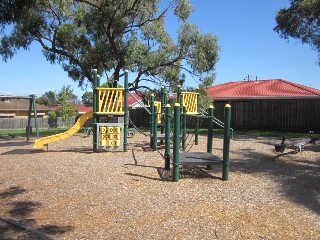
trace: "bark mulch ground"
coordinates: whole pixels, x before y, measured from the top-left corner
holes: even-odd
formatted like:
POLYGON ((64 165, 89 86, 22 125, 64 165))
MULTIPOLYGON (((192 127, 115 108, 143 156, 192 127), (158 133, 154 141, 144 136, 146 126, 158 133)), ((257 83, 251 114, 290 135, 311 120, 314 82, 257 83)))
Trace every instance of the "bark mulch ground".
MULTIPOLYGON (((230 181, 221 181, 222 166, 218 165, 212 170, 208 170, 204 167, 189 167, 181 169, 181 180, 177 183, 171 182, 172 172, 164 170, 163 147, 153 153, 148 145, 149 139, 138 133, 129 139, 129 152, 108 152, 92 153, 92 136, 85 138, 78 134, 66 140, 48 145, 50 151, 33 149, 33 141, 27 142, 22 138, 0 139, 0 239, 163 239, 320 239, 320 144, 307 145, 302 153, 295 154, 291 148, 282 153, 276 153, 273 146, 281 140, 274 138, 237 136, 231 141, 230 154, 230 181)), ((206 137, 201 135, 198 146, 194 146, 191 134, 188 140, 187 151, 206 151, 206 137)), ((223 136, 215 136, 213 146, 215 154, 222 157, 223 136)))

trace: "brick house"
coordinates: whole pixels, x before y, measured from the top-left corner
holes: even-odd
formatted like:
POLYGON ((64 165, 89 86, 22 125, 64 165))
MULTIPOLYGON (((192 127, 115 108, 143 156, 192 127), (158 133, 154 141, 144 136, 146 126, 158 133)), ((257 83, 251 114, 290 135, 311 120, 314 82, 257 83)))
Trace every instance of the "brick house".
MULTIPOLYGON (((30 103, 30 101, 26 99, 14 99, 10 98, 10 99, 3 97, 0 96, 0 118, 28 118, 29 109, 30 103)), ((37 117, 40 118, 44 118, 48 117, 48 113, 51 111, 48 107, 37 104, 36 107, 37 113, 37 117)), ((32 109, 32 111, 32 117, 34 114, 32 109)))

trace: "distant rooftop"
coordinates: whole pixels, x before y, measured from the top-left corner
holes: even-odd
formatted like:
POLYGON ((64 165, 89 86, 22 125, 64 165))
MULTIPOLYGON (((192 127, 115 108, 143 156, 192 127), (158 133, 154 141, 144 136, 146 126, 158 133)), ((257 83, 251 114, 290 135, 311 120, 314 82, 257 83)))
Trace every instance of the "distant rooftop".
POLYGON ((215 100, 231 99, 260 98, 299 98, 320 97, 320 90, 302 85, 291 82, 286 80, 280 79, 274 79, 270 80, 256 80, 246 81, 230 82, 213 86, 208 88, 208 93, 211 98, 215 100))

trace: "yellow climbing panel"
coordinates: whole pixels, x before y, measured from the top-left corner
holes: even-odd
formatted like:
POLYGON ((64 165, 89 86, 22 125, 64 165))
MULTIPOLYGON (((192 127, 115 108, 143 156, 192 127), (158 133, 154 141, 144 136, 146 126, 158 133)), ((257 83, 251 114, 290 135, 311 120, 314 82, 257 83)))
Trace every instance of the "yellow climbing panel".
POLYGON ((98 87, 100 88, 96 88, 98 92, 98 110, 97 114, 106 114, 119 115, 123 115, 124 113, 124 101, 123 95, 124 97, 124 88, 104 88, 98 87))
POLYGON ((188 114, 198 114, 198 97, 199 93, 193 92, 182 92, 182 106, 186 106, 187 107, 186 112, 188 114))
POLYGON ((106 146, 110 147, 115 146, 120 146, 121 144, 121 128, 117 126, 113 127, 107 127, 104 126, 100 127, 100 146, 106 146))
POLYGON ((161 101, 154 101, 154 106, 157 107, 157 113, 158 111, 157 118, 157 122, 160 123, 161 123, 161 101))

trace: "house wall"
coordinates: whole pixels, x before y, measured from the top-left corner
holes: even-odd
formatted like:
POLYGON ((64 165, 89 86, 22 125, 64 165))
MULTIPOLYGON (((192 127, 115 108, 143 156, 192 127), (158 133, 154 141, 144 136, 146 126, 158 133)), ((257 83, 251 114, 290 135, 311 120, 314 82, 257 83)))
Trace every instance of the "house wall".
POLYGON ((231 126, 235 129, 251 129, 276 130, 311 131, 320 132, 320 98, 316 99, 287 99, 261 100, 263 99, 255 100, 217 101, 214 102, 215 108, 215 116, 223 121, 224 119, 224 105, 229 102, 232 107, 232 118, 231 126))

